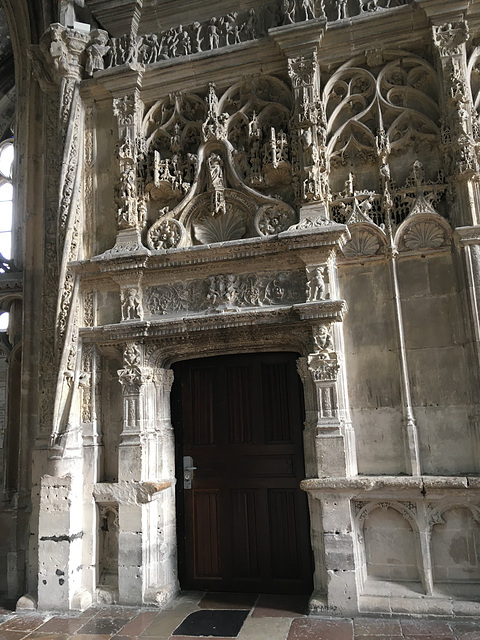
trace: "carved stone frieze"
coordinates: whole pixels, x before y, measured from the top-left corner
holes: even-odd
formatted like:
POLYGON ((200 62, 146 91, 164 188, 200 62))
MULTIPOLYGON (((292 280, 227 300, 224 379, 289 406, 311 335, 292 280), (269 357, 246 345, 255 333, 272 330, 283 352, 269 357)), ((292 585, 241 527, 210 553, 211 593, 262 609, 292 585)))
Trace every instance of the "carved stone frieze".
POLYGON ((302 283, 304 289, 305 277, 301 272, 294 272, 284 273, 280 272, 275 274, 237 275, 233 274, 212 276, 207 280, 193 280, 189 282, 147 287, 145 294, 145 306, 152 315, 165 315, 206 312, 211 311, 225 311, 243 308, 277 305, 291 305, 304 301, 302 290, 302 283))

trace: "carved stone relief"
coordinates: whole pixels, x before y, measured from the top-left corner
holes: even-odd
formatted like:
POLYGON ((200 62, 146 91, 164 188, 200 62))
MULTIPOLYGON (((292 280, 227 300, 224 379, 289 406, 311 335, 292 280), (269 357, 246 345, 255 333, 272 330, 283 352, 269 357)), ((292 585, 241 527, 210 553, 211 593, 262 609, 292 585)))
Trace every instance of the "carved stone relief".
POLYGON ((303 273, 299 272, 280 273, 273 274, 245 275, 230 274, 213 276, 206 280, 193 280, 189 282, 147 287, 145 293, 145 307, 153 315, 169 315, 190 313, 234 311, 241 308, 296 304, 304 301, 302 291, 305 285, 305 278, 303 273))

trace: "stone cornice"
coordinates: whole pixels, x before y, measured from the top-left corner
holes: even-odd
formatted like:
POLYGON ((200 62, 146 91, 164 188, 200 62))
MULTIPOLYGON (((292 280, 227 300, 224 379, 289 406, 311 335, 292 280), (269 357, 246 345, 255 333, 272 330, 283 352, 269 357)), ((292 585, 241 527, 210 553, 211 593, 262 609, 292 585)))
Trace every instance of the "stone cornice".
POLYGON ((109 274, 114 275, 123 272, 142 270, 146 272, 174 269, 214 265, 220 263, 223 270, 226 268, 238 270, 238 260, 245 264, 254 260, 269 261, 276 256, 285 264, 300 266, 304 264, 314 264, 319 250, 330 250, 343 247, 350 237, 348 229, 345 225, 331 224, 322 227, 290 232, 284 232, 275 237, 252 238, 214 245, 202 245, 156 252, 146 250, 141 253, 126 253, 113 256, 106 253, 83 262, 72 263, 71 267, 80 275, 90 277, 109 274))

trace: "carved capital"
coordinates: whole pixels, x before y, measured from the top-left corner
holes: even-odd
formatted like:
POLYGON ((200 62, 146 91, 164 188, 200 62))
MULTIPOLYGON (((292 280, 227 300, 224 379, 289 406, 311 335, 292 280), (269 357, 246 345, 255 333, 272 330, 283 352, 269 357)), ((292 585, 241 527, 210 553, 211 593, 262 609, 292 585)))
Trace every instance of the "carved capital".
POLYGON ((294 88, 313 86, 316 80, 316 75, 318 71, 318 61, 316 51, 314 51, 308 56, 303 55, 293 58, 288 58, 288 73, 294 88))
POLYGON ((63 26, 59 23, 51 24, 48 30, 42 37, 38 46, 32 46, 29 53, 32 61, 34 75, 39 82, 43 90, 47 90, 59 84, 63 78, 70 80, 80 81, 83 74, 82 58, 89 41, 89 35, 63 26))
POLYGON ((133 366, 118 370, 119 381, 122 386, 123 395, 137 395, 140 393, 141 387, 153 380, 153 372, 151 368, 137 366, 133 366))
POLYGON ((432 27, 433 37, 433 41, 441 57, 449 57, 453 55, 461 55, 463 47, 469 36, 469 31, 467 23, 463 21, 459 21, 460 22, 447 23, 443 25, 432 27))
POLYGON ((336 354, 332 353, 329 358, 325 358, 320 354, 313 354, 308 356, 308 367, 313 379, 317 382, 323 382, 328 381, 333 382, 337 380, 338 374, 340 367, 336 354))

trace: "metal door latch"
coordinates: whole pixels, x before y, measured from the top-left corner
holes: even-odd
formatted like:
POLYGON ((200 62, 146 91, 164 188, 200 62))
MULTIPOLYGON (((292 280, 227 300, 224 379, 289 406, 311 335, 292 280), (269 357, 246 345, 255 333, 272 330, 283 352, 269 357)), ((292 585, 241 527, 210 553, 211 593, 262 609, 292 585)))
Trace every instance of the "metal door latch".
POLYGON ((191 456, 183 456, 183 483, 184 489, 191 489, 192 487, 193 471, 197 468, 193 464, 193 460, 191 456))

